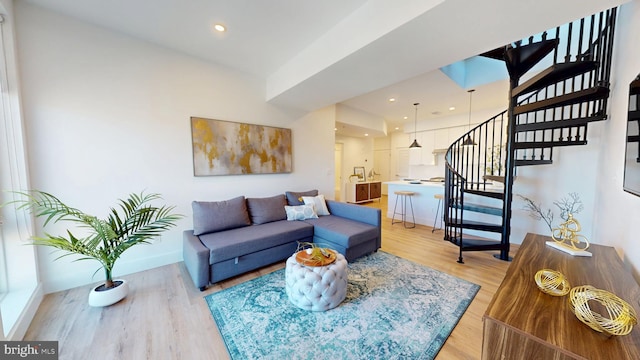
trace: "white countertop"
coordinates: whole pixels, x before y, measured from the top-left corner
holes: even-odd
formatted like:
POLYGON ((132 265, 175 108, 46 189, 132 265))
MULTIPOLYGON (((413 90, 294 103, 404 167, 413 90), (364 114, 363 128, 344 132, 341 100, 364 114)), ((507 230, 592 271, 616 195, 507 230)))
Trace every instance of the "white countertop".
POLYGON ((398 180, 396 181, 392 181, 384 182, 384 184, 391 185, 403 185, 415 187, 442 187, 444 186, 444 182, 439 182, 421 181, 417 180, 413 181, 398 180), (418 183, 412 183, 414 182, 420 182, 418 183))

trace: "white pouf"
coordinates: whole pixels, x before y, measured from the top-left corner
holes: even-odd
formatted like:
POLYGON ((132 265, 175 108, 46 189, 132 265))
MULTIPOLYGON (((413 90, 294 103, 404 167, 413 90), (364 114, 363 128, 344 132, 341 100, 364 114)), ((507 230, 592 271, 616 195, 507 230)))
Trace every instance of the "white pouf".
POLYGON ((345 299, 347 287, 347 262, 343 255, 338 252, 336 261, 326 266, 311 267, 299 264, 295 258, 295 254, 290 257, 286 263, 285 278, 285 290, 291 302, 298 307, 305 310, 318 311, 325 311, 336 307, 345 299))

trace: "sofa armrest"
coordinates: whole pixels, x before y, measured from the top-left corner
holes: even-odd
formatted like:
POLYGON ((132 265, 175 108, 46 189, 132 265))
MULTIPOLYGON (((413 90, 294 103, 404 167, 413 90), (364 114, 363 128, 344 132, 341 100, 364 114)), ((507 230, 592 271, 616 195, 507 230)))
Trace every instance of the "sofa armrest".
POLYGON ((381 226, 381 210, 379 209, 353 204, 331 200, 326 200, 326 202, 329 212, 333 215, 344 218, 365 223, 379 227, 381 226))
POLYGON ((202 244, 198 236, 194 235, 193 230, 187 230, 183 232, 183 257, 185 265, 194 283, 200 290, 204 290, 209 284, 209 267, 210 250, 202 244))

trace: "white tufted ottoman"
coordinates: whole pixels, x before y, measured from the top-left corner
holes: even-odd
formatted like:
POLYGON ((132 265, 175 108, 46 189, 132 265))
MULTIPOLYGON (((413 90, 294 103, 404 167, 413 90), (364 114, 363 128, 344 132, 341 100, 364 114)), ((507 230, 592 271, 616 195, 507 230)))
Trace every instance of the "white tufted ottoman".
POLYGON ((291 302, 298 307, 305 310, 318 311, 325 311, 336 307, 345 299, 347 287, 347 262, 343 255, 338 252, 336 261, 326 266, 320 266, 314 267, 301 265, 296 261, 295 254, 287 259, 285 272, 286 292, 291 302))

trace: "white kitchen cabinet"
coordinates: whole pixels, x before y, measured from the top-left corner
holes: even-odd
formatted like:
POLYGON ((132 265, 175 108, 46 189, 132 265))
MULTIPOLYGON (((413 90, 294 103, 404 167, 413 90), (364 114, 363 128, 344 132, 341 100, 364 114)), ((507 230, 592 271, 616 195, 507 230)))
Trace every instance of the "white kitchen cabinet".
POLYGON ((457 126, 459 127, 454 127, 448 128, 448 135, 450 145, 452 143, 461 137, 466 133, 468 132, 468 127, 466 126, 457 126))
POLYGON ((434 137, 435 131, 431 130, 429 131, 423 131, 418 133, 415 138, 422 147, 420 148, 409 148, 409 165, 434 165, 435 161, 433 153, 434 145, 434 137))
POLYGON ((444 128, 440 129, 436 129, 434 132, 434 149, 446 149, 450 146, 451 142, 449 136, 449 129, 447 128, 444 128))

